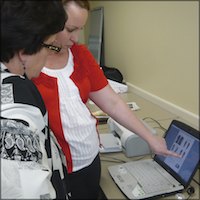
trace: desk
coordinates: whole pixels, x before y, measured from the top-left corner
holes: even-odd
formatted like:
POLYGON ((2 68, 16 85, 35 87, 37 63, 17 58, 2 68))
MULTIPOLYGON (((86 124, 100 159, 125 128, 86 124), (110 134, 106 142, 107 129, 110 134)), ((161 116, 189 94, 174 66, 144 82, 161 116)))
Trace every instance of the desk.
MULTIPOLYGON (((126 161, 126 162, 135 160, 140 159, 148 158, 150 156, 149 155, 141 157, 136 157, 128 158, 122 153, 111 153, 107 154, 101 154, 101 161, 102 171, 100 183, 101 187, 107 198, 108 199, 127 199, 126 197, 119 189, 112 179, 108 171, 108 166, 114 165, 116 164, 120 164, 120 160, 122 161, 126 161)), ((176 119, 182 121, 180 117, 173 114, 150 102, 141 97, 138 96, 132 93, 125 93, 120 95, 126 102, 130 102, 132 101, 136 102, 141 109, 136 111, 134 111, 137 117, 142 119, 148 117, 150 117, 154 119, 160 123, 165 129, 167 129, 173 119, 176 119)), ((188 199, 199 199, 199 188, 198 184, 193 181, 192 180, 191 184, 195 189, 195 193, 188 199)), ((100 133, 104 133, 108 132, 108 128, 107 124, 103 124, 105 125, 98 125, 99 134, 100 133)), ((146 122, 152 127, 158 127, 158 126, 154 121, 149 118, 150 119, 146 119, 146 122)), ((97 111, 98 107, 94 105, 89 105, 90 108, 92 112, 97 111)), ((199 170, 198 170, 194 177, 199 183, 199 170)), ((175 199, 174 195, 171 196, 159 199, 175 199)), ((158 134, 163 135, 163 130, 159 129, 157 129, 158 134)), ((184 194, 187 200, 188 195, 185 191, 184 194)))

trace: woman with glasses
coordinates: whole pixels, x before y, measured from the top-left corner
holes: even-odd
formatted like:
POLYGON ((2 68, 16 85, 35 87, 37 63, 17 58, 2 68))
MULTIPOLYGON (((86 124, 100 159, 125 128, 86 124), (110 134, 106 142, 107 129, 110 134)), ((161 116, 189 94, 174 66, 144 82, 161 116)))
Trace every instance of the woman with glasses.
POLYGON ((1 155, 1 199, 68 199, 69 188, 67 184, 68 182, 67 170, 61 150, 55 138, 48 127, 47 114, 45 106, 41 96, 37 89, 30 79, 38 76, 47 58, 51 51, 58 52, 60 48, 53 45, 57 33, 63 30, 66 19, 66 14, 60 1, 36 1, 18 0, 12 1, 2 0, 1 3, 1 117, 0 151, 1 155))
POLYGON ((96 125, 96 120, 86 106, 86 102, 90 99, 101 109, 114 119, 127 128, 134 132, 147 141, 153 151, 157 154, 179 156, 176 154, 167 150, 164 139, 153 135, 144 126, 135 116, 120 97, 115 93, 109 85, 107 80, 99 66, 92 55, 85 46, 77 44, 80 31, 84 26, 88 17, 89 5, 88 1, 63 0, 63 5, 68 16, 68 20, 65 25, 65 29, 57 35, 57 42, 63 48, 59 53, 49 56, 45 65, 39 78, 34 81, 42 95, 49 114, 51 128, 54 132, 65 154, 67 161, 67 166, 69 171, 70 185, 72 195, 72 199, 97 199, 99 190, 100 173, 99 144, 99 140, 96 125))

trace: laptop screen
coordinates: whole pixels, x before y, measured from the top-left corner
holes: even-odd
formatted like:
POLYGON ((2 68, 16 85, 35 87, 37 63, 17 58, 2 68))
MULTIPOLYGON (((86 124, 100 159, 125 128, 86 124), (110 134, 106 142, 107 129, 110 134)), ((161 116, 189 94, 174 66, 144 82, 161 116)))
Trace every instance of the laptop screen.
POLYGON ((179 158, 168 156, 166 157, 158 155, 155 155, 154 160, 158 162, 160 164, 171 174, 180 182, 186 187, 187 187, 191 180, 199 164, 200 155, 199 154, 199 148, 200 144, 199 139, 199 132, 196 130, 181 122, 174 120, 173 121, 167 131, 166 130, 165 138, 167 145, 168 149, 177 153, 181 155, 183 157, 179 158))

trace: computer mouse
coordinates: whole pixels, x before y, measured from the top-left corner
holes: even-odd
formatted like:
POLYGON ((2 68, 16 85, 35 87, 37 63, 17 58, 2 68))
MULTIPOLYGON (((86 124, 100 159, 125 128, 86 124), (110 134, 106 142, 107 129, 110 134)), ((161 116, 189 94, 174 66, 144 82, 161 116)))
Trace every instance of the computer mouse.
POLYGON ((176 199, 181 200, 185 200, 186 199, 184 194, 180 193, 176 193, 178 194, 175 194, 176 199))

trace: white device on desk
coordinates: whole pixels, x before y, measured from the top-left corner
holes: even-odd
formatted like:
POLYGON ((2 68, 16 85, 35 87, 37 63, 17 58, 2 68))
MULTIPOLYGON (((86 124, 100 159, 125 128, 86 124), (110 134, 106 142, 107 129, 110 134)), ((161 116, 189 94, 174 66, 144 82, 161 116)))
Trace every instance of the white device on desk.
POLYGON ((124 93, 128 91, 128 86, 122 83, 121 83, 108 79, 108 81, 113 90, 117 93, 124 93))
MULTIPOLYGON (((120 138, 122 146, 122 148, 124 152, 127 157, 138 156, 149 154, 150 154, 150 150, 149 146, 146 141, 134 133, 130 131, 121 125, 111 118, 109 118, 107 122, 110 130, 113 134, 120 138)), ((146 123, 142 120, 141 120, 146 127, 150 130, 152 134, 156 134, 156 130, 152 128, 146 123)))
POLYGON ((121 140, 117 137, 116 137, 111 133, 103 133, 105 134, 100 134, 100 143, 101 141, 100 147, 99 149, 100 153, 110 153, 123 151, 122 150, 121 140))
MULTIPOLYGON (((111 133, 106 133, 100 134, 100 143, 101 141, 100 153, 118 152, 123 150, 126 156, 128 157, 145 155, 150 153, 150 149, 147 143, 141 138, 121 125, 111 118, 109 118, 107 122, 111 133)), ((142 121, 147 128, 151 130, 152 134, 156 134, 156 130, 152 128, 142 120, 142 121)))

